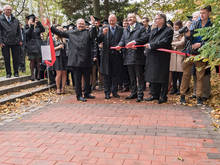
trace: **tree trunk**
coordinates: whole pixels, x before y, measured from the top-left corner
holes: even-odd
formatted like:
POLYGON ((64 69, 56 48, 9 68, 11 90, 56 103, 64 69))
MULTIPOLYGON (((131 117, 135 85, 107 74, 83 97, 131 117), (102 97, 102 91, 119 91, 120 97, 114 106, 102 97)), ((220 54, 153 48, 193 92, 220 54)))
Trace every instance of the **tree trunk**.
POLYGON ((98 0, 93 0, 93 4, 94 8, 93 10, 95 18, 96 17, 101 18, 100 11, 100 1, 98 0))
POLYGON ((108 19, 109 13, 109 0, 104 0, 104 14, 105 12, 104 16, 105 14, 105 19, 108 19))

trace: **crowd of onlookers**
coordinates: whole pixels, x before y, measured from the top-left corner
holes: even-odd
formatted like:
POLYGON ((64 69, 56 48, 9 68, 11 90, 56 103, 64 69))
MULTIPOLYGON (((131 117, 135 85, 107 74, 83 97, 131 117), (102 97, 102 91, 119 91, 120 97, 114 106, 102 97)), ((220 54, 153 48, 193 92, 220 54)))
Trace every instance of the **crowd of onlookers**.
MULTIPOLYGON (((157 50, 161 48, 183 52, 193 55, 199 55, 198 49, 204 45, 206 41, 199 36, 195 38, 196 29, 212 26, 210 19, 211 10, 211 6, 206 6, 195 12, 185 21, 178 20, 173 23, 171 20, 167 20, 166 15, 161 13, 157 14, 151 24, 149 18, 143 17, 141 22, 138 22, 135 14, 131 13, 120 23, 115 14, 110 14, 108 20, 102 21, 98 18, 91 17, 89 22, 82 19, 78 19, 75 25, 71 23, 67 26, 55 25, 51 27, 53 38, 56 60, 53 66, 48 68, 50 83, 56 83, 57 90, 57 94, 65 93, 65 84, 70 85, 70 79, 69 75, 71 75, 72 83, 75 87, 77 100, 82 101, 96 98, 91 94, 93 90, 104 90, 105 99, 110 99, 111 97, 120 98, 118 91, 126 92, 130 90, 130 95, 125 99, 136 99, 136 102, 157 100, 161 103, 167 102, 167 93, 180 95, 180 103, 186 103, 185 96, 189 90, 191 75, 193 75, 193 93, 192 98, 197 98, 197 104, 203 104, 203 101, 210 98, 211 94, 210 77, 210 69, 206 67, 208 63, 202 61, 184 61, 188 55, 180 55, 175 52, 173 53, 157 50), (144 99, 144 89, 150 88, 150 97, 144 99)), ((13 62, 14 76, 19 78, 19 71, 24 72, 26 71, 25 65, 27 56, 30 62, 31 80, 39 80, 45 77, 46 66, 42 60, 41 46, 49 44, 48 36, 45 31, 46 29, 35 15, 29 15, 26 18, 24 27, 12 14, 12 7, 6 4, 3 9, 3 13, 0 13, 0 45, 4 59, 7 79, 12 76, 10 61, 10 53, 11 51, 13 62)))

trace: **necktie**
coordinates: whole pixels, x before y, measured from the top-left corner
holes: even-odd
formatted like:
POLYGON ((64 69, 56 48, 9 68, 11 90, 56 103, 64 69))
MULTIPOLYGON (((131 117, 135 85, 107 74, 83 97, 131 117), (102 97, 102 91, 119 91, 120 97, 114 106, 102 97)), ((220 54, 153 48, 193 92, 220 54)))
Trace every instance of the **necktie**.
POLYGON ((11 20, 9 16, 7 18, 8 22, 12 21, 11 20))
POLYGON ((112 36, 113 34, 114 36, 115 31, 115 27, 111 27, 112 36))
POLYGON ((130 31, 133 31, 134 30, 134 26, 132 24, 130 27, 130 31))

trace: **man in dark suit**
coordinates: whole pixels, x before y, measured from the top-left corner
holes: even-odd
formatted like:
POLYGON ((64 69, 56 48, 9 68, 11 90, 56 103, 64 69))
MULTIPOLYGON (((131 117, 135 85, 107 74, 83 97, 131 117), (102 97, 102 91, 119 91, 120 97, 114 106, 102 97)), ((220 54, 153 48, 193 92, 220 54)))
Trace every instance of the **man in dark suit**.
MULTIPOLYGON (((96 98, 89 93, 91 93, 90 82, 90 76, 92 64, 92 53, 94 49, 94 40, 97 35, 96 30, 94 26, 89 30, 87 30, 85 24, 85 20, 83 19, 78 19, 77 22, 77 28, 74 30, 72 30, 64 32, 58 30, 54 27, 52 25, 51 30, 51 31, 61 37, 67 38, 69 39, 69 43, 68 61, 67 65, 73 69, 74 77, 75 88, 77 100, 80 101, 84 102, 88 99, 92 99, 96 98), (84 90, 85 88, 84 97, 82 97, 82 75, 84 78, 85 83, 84 90)), ((93 26, 95 24, 93 19, 95 18, 91 17, 92 22, 93 26)))
POLYGON ((148 58, 149 62, 146 69, 146 74, 145 76, 147 81, 151 83, 151 87, 150 88, 152 96, 146 99, 146 101, 158 100, 159 105, 160 104, 166 102, 167 102, 168 85, 169 75, 170 57, 170 53, 159 51, 157 50, 158 48, 171 49, 171 45, 173 38, 173 30, 169 27, 166 24, 166 15, 164 14, 157 14, 155 18, 155 23, 157 26, 157 28, 153 29, 149 35, 149 33, 143 38, 139 38, 134 41, 130 42, 127 46, 128 47, 132 47, 132 44, 146 44, 145 46, 147 49, 148 58))
MULTIPOLYGON (((136 102, 140 102, 143 101, 144 92, 144 69, 145 61, 144 48, 135 48, 133 49, 126 49, 125 52, 124 63, 128 68, 131 86, 131 92, 130 96, 126 97, 126 99, 133 99, 137 98, 136 102)), ((141 23, 136 22, 136 16, 134 13, 130 13, 129 15, 128 13, 128 21, 129 25, 127 29, 124 30, 122 38, 119 44, 119 46, 117 46, 117 50, 120 50, 120 46, 124 46, 128 44, 131 41, 139 38, 145 36, 146 32, 146 31, 145 27, 140 24, 141 23)))
POLYGON ((14 74, 15 78, 19 76, 18 72, 19 60, 19 46, 23 45, 22 44, 21 39, 21 32, 19 22, 11 13, 12 13, 12 7, 9 5, 5 5, 3 9, 3 13, 4 14, 0 15, 0 46, 2 49, 2 54, 4 58, 6 70, 6 77, 9 78, 10 78, 12 73, 11 74, 10 55, 10 49, 12 53, 13 62, 14 74))
POLYGON ((113 97, 118 98, 120 97, 117 92, 118 92, 118 85, 120 73, 122 69, 123 65, 123 61, 121 53, 115 50, 110 49, 110 47, 113 47, 118 45, 120 41, 123 34, 123 28, 117 25, 116 26, 117 20, 116 15, 112 14, 108 17, 109 26, 104 26, 102 30, 100 32, 97 39, 99 43, 103 43, 103 48, 101 54, 100 72, 104 75, 104 85, 105 99, 110 99, 110 95, 112 92, 113 97))

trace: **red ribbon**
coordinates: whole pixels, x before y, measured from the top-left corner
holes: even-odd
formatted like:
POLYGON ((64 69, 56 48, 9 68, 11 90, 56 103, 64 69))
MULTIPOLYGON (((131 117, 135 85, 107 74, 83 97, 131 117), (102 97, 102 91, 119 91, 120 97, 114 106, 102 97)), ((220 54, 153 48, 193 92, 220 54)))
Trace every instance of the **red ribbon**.
POLYGON ((51 55, 51 62, 47 60, 45 60, 45 63, 50 66, 53 66, 54 62, 55 64, 56 58, 54 46, 52 35, 50 27, 50 22, 47 18, 46 22, 45 24, 42 20, 42 24, 45 26, 49 27, 49 40, 51 55))
MULTIPOLYGON (((173 53, 184 56, 195 56, 187 53, 185 53, 178 51, 166 49, 160 48, 156 50, 166 52, 170 53, 173 53)), ((137 48, 140 47, 145 47, 145 45, 134 45, 133 47, 137 48)), ((117 47, 110 47, 110 49, 117 49, 117 47)), ((126 47, 119 47, 122 48, 129 48, 125 46, 126 47)))

